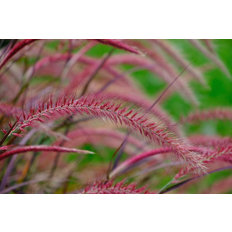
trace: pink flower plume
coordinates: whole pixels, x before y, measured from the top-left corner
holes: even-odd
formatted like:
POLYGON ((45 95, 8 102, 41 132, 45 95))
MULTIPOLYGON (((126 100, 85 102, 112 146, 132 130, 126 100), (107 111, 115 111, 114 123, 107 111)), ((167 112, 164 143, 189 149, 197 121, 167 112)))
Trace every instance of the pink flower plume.
POLYGON ((79 193, 84 194, 150 194, 155 192, 148 192, 150 191, 146 190, 146 187, 138 188, 136 183, 126 184, 124 180, 113 185, 113 181, 103 182, 97 182, 92 185, 87 186, 82 192, 79 193))
POLYGON ((144 115, 143 111, 138 111, 132 110, 127 106, 123 106, 123 102, 119 103, 112 100, 110 101, 106 100, 103 95, 88 95, 76 100, 72 98, 70 100, 65 96, 62 97, 54 104, 51 99, 47 104, 41 103, 39 108, 36 110, 31 108, 31 112, 27 115, 23 114, 23 120, 20 121, 11 133, 15 133, 17 130, 21 130, 26 127, 31 126, 39 122, 44 123, 46 119, 49 120, 54 120, 63 116, 75 114, 89 116, 109 120, 116 124, 124 126, 139 133, 146 138, 165 147, 170 147, 179 159, 187 163, 191 166, 197 167, 200 169, 204 168, 199 164, 197 155, 186 149, 185 142, 178 138, 168 131, 166 127, 158 121, 152 121, 144 115))
POLYGON ((231 120, 232 118, 232 110, 229 108, 212 108, 214 109, 210 109, 199 111, 198 111, 191 113, 186 117, 183 117, 181 120, 181 122, 186 123, 196 123, 201 121, 216 120, 231 120))

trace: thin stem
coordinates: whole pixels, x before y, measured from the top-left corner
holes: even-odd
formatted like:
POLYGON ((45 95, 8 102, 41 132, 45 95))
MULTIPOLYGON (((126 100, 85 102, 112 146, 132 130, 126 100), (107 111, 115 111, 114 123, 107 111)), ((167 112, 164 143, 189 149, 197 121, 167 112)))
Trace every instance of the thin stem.
POLYGON ((162 93, 158 98, 151 106, 146 112, 145 114, 147 114, 158 102, 168 90, 176 81, 184 72, 189 66, 191 64, 188 64, 176 78, 171 82, 168 86, 162 93))
POLYGON ((82 94, 81 92, 81 96, 83 96, 85 94, 90 83, 96 75, 106 62, 113 53, 114 49, 114 47, 103 59, 99 64, 93 74, 91 75, 83 89, 82 94))

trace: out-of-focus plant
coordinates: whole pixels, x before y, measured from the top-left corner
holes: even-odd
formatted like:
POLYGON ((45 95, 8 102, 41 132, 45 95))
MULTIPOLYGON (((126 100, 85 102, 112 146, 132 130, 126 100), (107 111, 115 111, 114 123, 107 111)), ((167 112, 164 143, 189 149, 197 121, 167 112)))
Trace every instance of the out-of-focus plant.
POLYGON ((115 40, 106 39, 84 40, 46 40, 27 39, 23 40, 1 40, 0 61, 0 123, 2 134, 0 141, 0 193, 102 193, 131 194, 138 193, 195 192, 190 188, 197 185, 197 193, 215 191, 214 186, 222 186, 222 192, 232 190, 223 186, 231 180, 230 171, 232 159, 231 128, 232 111, 230 107, 232 83, 230 74, 232 69, 228 61, 232 59, 227 50, 232 41, 192 40, 115 40), (215 130, 218 126, 225 127, 225 130, 215 130))

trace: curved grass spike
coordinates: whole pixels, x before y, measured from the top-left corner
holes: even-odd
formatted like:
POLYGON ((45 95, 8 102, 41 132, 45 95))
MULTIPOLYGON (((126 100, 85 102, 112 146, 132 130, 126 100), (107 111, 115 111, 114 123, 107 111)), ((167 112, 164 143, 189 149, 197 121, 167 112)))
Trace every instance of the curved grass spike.
POLYGON ((154 142, 164 146, 171 147, 178 158, 190 164, 190 166, 196 166, 202 169, 201 165, 198 162, 197 157, 188 150, 185 145, 181 140, 174 136, 161 124, 153 122, 146 117, 144 113, 142 114, 141 110, 137 112, 133 110, 130 110, 130 107, 123 106, 122 103, 118 103, 111 101, 104 100, 104 96, 94 95, 90 95, 88 96, 84 96, 77 100, 71 99, 67 99, 66 96, 62 97, 54 104, 51 102, 47 103, 46 105, 42 103, 40 107, 36 111, 32 110, 29 115, 23 115, 23 120, 17 124, 17 125, 10 134, 15 133, 19 130, 23 130, 29 126, 34 126, 36 123, 41 122, 43 123, 45 118, 49 120, 54 120, 63 116, 75 114, 91 116, 98 118, 104 118, 133 130, 140 133, 145 137, 154 142))

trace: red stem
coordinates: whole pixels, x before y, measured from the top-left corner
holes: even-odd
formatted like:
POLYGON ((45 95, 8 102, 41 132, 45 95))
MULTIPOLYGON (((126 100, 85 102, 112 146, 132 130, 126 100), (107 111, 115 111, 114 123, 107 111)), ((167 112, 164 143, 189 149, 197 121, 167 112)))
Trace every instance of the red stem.
POLYGON ((4 153, 0 155, 0 160, 2 160, 8 157, 15 155, 19 153, 22 153, 32 151, 43 151, 66 152, 71 152, 83 154, 91 153, 93 152, 82 150, 78 150, 78 149, 55 146, 51 146, 37 145, 35 146, 25 146, 13 149, 4 153))

